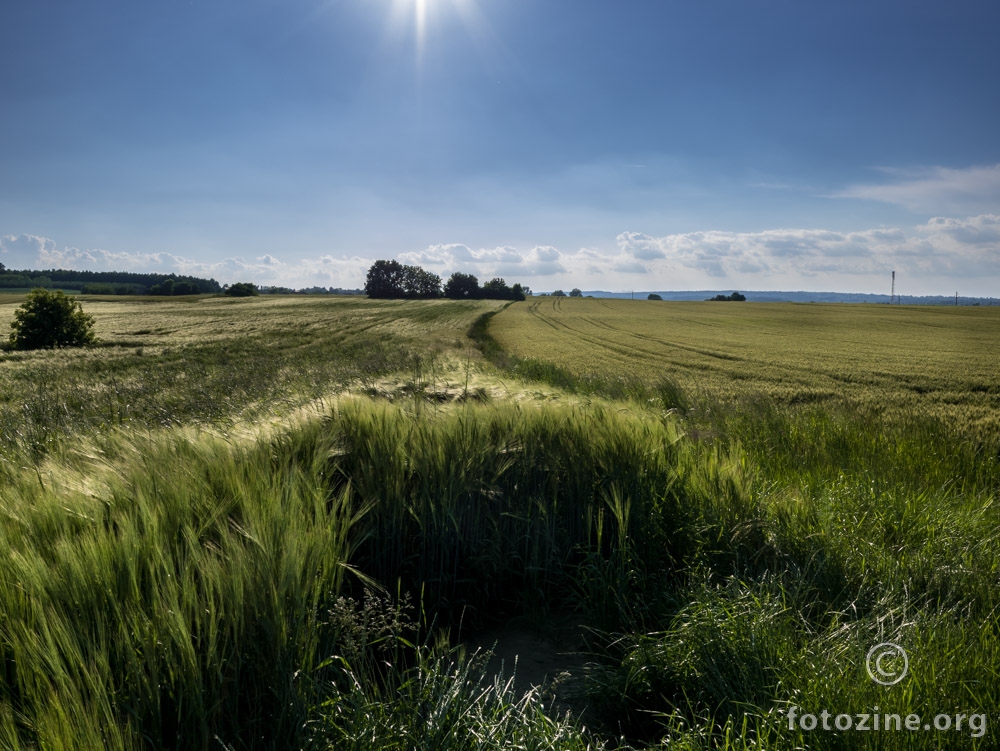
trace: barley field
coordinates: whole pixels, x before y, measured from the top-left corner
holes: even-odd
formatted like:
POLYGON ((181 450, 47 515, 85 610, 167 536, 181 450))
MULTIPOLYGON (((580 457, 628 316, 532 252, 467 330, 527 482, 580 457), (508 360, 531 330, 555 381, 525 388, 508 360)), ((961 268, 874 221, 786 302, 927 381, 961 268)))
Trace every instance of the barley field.
MULTIPOLYGON (((1000 696, 1000 469, 994 311, 846 306, 642 303, 536 298, 518 304, 277 296, 235 300, 209 296, 179 300, 82 298, 102 342, 89 349, 0 354, 0 749, 698 749, 995 748, 1000 696), (891 686, 870 678, 869 650, 886 641, 908 654, 907 674, 891 686), (833 717, 872 714, 924 718, 918 730, 838 731, 833 717), (826 711, 830 729, 796 721, 826 711), (520 662, 493 659, 518 644, 520 662)), ((20 298, 0 297, 0 330, 20 298)), ((875 668, 898 675, 902 664, 890 656, 875 668)))
POLYGON ((672 302, 541 297, 510 307, 491 321, 489 330, 505 351, 519 357, 552 362, 580 377, 602 380, 632 379, 648 383, 664 378, 675 380, 685 391, 724 399, 763 394, 783 403, 840 401, 881 405, 887 409, 918 410, 972 422, 994 422, 1000 409, 1000 307, 945 307, 829 304, 672 302))
MULTIPOLYGON (((235 299, 222 297, 137 298, 81 296, 87 312, 95 316, 98 346, 82 350, 0 352, 0 478, 5 467, 17 466, 24 457, 40 459, 67 436, 99 435, 113 428, 152 429, 174 425, 251 423, 360 383, 370 387, 381 377, 393 371, 414 372, 470 355, 466 331, 476 316, 499 306, 490 302, 413 304, 405 301, 370 301, 359 298, 284 296, 235 299)), ((14 310, 25 296, 0 295, 0 333, 5 339, 14 310)))

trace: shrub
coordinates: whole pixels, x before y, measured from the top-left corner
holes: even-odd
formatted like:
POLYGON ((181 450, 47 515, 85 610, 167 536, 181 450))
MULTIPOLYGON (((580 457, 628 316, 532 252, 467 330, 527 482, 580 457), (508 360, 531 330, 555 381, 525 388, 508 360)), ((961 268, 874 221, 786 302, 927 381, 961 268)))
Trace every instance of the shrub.
POLYGON ((94 342, 93 317, 84 313, 80 304, 60 291, 51 291, 39 288, 29 292, 24 303, 15 312, 11 326, 10 345, 16 349, 34 349, 86 345, 94 342))

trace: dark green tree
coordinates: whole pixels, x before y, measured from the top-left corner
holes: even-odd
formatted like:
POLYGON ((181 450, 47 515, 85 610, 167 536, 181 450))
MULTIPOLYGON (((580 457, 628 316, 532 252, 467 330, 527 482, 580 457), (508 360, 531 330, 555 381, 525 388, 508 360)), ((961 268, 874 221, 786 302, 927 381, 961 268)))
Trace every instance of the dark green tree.
POLYGON ((93 330, 94 318, 83 312, 82 307, 74 298, 68 297, 61 291, 51 291, 39 288, 29 292, 24 303, 15 312, 11 327, 10 343, 13 348, 25 350, 58 347, 82 346, 96 341, 93 330))
POLYGON ((569 294, 570 297, 582 297, 582 291, 578 288, 573 288, 569 294))
POLYGON ((402 267, 402 280, 403 296, 410 298, 425 299, 441 297, 441 280, 439 276, 420 267, 407 265, 402 267))
POLYGON ((160 295, 169 296, 173 294, 174 282, 173 278, 165 278, 163 281, 150 287, 149 294, 154 295, 160 295))
POLYGON ((172 294, 175 295, 189 295, 198 294, 199 291, 197 285, 193 283, 185 281, 178 281, 173 285, 172 294))
POLYGON ((454 272, 445 285, 444 292, 445 296, 451 299, 478 299, 481 295, 481 290, 479 286, 478 279, 473 275, 460 272, 454 272))
POLYGON ((235 297, 242 297, 255 296, 259 294, 257 287, 252 283, 236 283, 227 287, 224 294, 235 297))
POLYGON ((565 297, 566 293, 562 290, 561 289, 557 289, 551 293, 553 295, 551 296, 561 297, 565 297))
POLYGON ((662 301, 663 297, 656 293, 650 293, 647 298, 647 300, 656 301, 662 301))
POLYGON ((366 294, 371 298, 384 299, 399 298, 404 296, 404 267, 396 260, 377 260, 368 270, 365 287, 366 294))
POLYGON ((482 286, 482 296, 487 299, 494 299, 505 300, 512 299, 512 291, 503 278, 493 278, 482 286))

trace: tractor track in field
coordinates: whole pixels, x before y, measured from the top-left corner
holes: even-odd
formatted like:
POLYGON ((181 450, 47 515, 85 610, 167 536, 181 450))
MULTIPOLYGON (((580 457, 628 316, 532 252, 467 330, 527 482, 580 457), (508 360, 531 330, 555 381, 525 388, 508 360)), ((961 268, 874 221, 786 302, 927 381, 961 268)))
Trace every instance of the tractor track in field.
MULTIPOLYGON (((755 359, 678 342, 651 334, 640 333, 616 326, 595 316, 574 316, 569 323, 566 314, 556 316, 546 310, 542 301, 530 303, 528 311, 534 319, 573 341, 590 345, 618 356, 632 358, 639 357, 653 360, 665 366, 705 372, 711 371, 735 378, 732 367, 725 364, 753 364, 755 359), (682 357, 671 357, 670 351, 689 353, 705 359, 699 363, 682 357)), ((808 359, 795 363, 783 363, 780 373, 775 373, 775 382, 822 386, 816 379, 826 382, 837 381, 821 367, 809 364, 808 359)), ((562 309, 562 298, 557 298, 552 304, 552 312, 562 309)), ((718 328, 719 324, 697 322, 718 328)), ((612 308, 605 303, 600 302, 605 307, 612 308)))

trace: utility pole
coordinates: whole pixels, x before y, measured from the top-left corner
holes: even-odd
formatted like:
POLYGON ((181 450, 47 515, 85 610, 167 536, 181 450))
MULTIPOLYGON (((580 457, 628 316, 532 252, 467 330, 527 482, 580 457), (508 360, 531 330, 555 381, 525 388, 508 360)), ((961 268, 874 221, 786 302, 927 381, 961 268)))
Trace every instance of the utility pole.
POLYGON ((955 306, 958 306, 958 291, 956 291, 955 296, 955 306))
POLYGON ((891 291, 890 300, 890 304, 892 304, 894 299, 894 294, 895 274, 894 270, 890 273, 892 273, 891 291))

